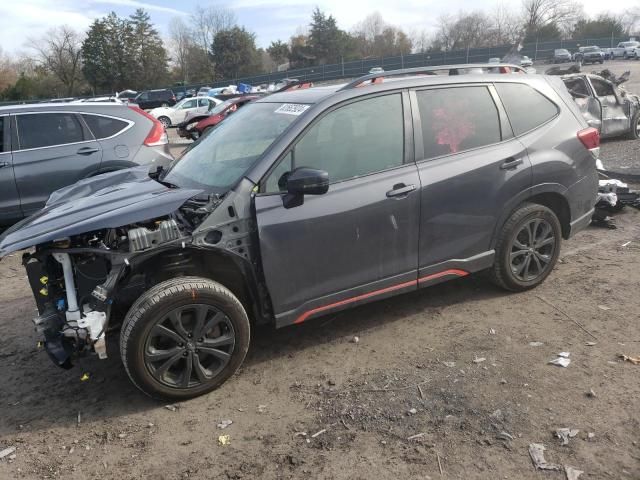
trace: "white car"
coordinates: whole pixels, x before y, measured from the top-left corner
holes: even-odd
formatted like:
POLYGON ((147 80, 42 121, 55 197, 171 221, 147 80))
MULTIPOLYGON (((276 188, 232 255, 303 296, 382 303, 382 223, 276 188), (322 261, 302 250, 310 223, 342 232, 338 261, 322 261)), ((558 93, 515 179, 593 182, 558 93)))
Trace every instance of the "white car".
POLYGON ((184 120, 187 114, 201 112, 205 112, 223 102, 213 97, 199 96, 198 97, 186 98, 171 107, 159 107, 151 110, 149 113, 160 121, 165 128, 176 125, 184 120))

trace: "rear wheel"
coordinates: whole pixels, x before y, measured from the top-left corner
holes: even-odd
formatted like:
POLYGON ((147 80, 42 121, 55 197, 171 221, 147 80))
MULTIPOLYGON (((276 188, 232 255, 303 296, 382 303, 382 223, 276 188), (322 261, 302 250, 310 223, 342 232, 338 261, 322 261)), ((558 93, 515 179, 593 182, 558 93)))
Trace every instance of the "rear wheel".
POLYGON ((626 137, 633 140, 640 138, 640 112, 636 112, 632 118, 630 124, 630 129, 626 137))
POLYGON ((535 287, 542 283, 551 272, 557 261, 560 252, 561 236, 561 228, 559 220, 552 210, 542 205, 527 203, 518 208, 507 221, 500 232, 496 248, 496 259, 491 273, 493 279, 496 284, 510 291, 524 291, 535 287))
POLYGON ((122 360, 129 377, 138 388, 151 397, 175 400, 189 399, 209 392, 217 388, 236 372, 243 361, 249 346, 250 332, 249 320, 240 301, 225 287, 211 280, 195 277, 182 277, 160 283, 141 296, 131 307, 123 323, 120 344, 122 360))

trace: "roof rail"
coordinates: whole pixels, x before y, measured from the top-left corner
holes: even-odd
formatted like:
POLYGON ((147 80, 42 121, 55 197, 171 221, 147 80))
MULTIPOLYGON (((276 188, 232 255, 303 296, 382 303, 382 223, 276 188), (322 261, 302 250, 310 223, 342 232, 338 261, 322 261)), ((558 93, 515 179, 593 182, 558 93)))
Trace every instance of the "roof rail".
POLYGON ((297 80, 290 83, 271 93, 278 93, 293 90, 301 89, 305 89, 313 87, 313 82, 305 80, 297 80))
POLYGON ((370 74, 362 76, 353 80, 338 90, 341 91, 358 87, 367 82, 376 83, 380 83, 383 78, 415 74, 433 75, 439 71, 448 71, 450 75, 456 75, 461 74, 460 70, 476 68, 489 69, 498 68, 500 73, 510 73, 514 72, 523 73, 527 73, 526 69, 520 66, 504 63, 484 63, 482 64, 467 64, 445 65, 410 68, 370 74))

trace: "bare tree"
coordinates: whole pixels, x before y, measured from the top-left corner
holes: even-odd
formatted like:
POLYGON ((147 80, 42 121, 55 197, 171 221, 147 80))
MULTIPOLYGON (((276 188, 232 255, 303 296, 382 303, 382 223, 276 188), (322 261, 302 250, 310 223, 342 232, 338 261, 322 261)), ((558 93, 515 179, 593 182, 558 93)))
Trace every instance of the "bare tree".
POLYGON ((209 51, 217 33, 223 30, 227 30, 233 27, 238 22, 234 12, 228 9, 212 6, 203 7, 198 5, 190 18, 195 40, 203 50, 209 51))
POLYGON ((416 53, 423 53, 427 52, 430 48, 432 44, 432 40, 429 34, 423 29, 418 31, 414 31, 411 33, 411 37, 413 45, 413 51, 416 53))
POLYGON ((572 25, 583 12, 580 5, 573 0, 523 0, 522 3, 524 22, 527 32, 533 32, 550 24, 556 24, 561 31, 572 25))
POLYGON ((521 19, 517 13, 505 2, 500 2, 494 9, 491 15, 492 21, 493 43, 497 45, 504 44, 515 44, 523 35, 523 27, 521 19))
POLYGON ((27 45, 36 52, 36 61, 57 78, 65 88, 67 96, 72 96, 82 79, 81 66, 81 51, 82 39, 80 35, 70 27, 66 26, 61 26, 48 31, 44 37, 37 39, 28 39, 27 45))
POLYGON ((12 85, 17 81, 18 75, 15 62, 8 55, 3 52, 0 46, 0 94, 8 87, 12 85))
POLYGON ((170 44, 171 57, 180 75, 181 80, 185 82, 189 82, 189 53, 193 43, 193 35, 190 29, 180 17, 174 17, 169 24, 170 44))

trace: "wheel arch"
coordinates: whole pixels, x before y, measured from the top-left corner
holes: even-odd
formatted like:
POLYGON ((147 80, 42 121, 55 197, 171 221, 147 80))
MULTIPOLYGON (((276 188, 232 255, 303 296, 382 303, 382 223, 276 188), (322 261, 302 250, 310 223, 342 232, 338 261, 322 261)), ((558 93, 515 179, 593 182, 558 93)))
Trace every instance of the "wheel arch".
POLYGON ((182 276, 199 276, 216 281, 231 291, 243 305, 252 321, 259 324, 266 323, 273 320, 270 310, 270 303, 265 290, 260 287, 255 269, 249 260, 217 248, 197 246, 188 246, 184 248, 177 246, 166 247, 147 252, 138 259, 132 259, 128 273, 120 280, 118 290, 122 290, 135 283, 136 278, 144 277, 145 290, 165 280, 182 276))
POLYGON ((510 217, 522 204, 527 202, 539 204, 551 209, 560 221, 563 239, 569 239, 571 228, 571 219, 570 206, 566 196, 567 188, 559 184, 550 183, 538 185, 521 193, 513 198, 504 208, 496 224, 492 237, 491 248, 495 248, 500 231, 510 217))

